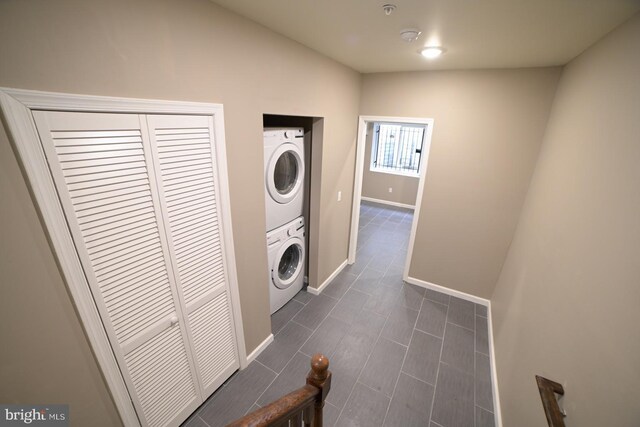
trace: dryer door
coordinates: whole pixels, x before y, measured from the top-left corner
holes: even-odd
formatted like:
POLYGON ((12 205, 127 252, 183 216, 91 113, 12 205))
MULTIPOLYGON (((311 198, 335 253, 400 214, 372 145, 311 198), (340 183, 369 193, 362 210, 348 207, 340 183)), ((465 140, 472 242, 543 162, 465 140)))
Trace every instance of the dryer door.
POLYGON ((302 272, 305 255, 305 251, 303 241, 297 237, 292 237, 285 241, 278 251, 271 267, 271 276, 273 284, 280 289, 285 289, 293 284, 302 272))
POLYGON ((289 143, 284 143, 277 148, 273 153, 266 169, 266 183, 268 192, 272 199, 281 204, 285 204, 291 201, 302 189, 302 184, 304 177, 304 168, 303 155, 301 151, 296 145, 289 143))

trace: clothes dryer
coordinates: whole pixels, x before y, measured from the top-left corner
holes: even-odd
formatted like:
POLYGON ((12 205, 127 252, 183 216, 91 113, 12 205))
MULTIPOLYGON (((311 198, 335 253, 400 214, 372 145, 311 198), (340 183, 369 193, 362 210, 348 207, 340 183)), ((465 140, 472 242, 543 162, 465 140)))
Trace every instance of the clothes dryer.
POLYGON ((280 128, 276 129, 265 129, 264 134, 265 197, 266 221, 266 231, 270 231, 303 215, 305 165, 304 164, 304 130, 300 128, 280 128))

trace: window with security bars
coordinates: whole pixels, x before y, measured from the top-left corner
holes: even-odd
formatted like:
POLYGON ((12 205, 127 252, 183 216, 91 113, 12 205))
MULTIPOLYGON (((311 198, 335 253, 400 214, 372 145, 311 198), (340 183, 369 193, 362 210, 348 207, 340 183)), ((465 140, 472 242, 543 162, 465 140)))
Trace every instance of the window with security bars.
POLYGON ((370 170, 374 171, 391 173, 414 176, 418 176, 420 167, 422 147, 424 139, 425 127, 420 125, 375 123, 371 155, 371 163, 370 170))

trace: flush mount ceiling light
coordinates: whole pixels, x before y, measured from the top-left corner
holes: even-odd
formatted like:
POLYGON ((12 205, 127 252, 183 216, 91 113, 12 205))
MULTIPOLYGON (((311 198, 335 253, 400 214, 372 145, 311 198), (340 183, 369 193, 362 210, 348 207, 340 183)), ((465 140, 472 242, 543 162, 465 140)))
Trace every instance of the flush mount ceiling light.
POLYGON ((430 46, 432 47, 427 47, 423 48, 420 52, 421 55, 428 59, 434 59, 438 57, 444 53, 444 49, 440 47, 434 46, 430 46))
POLYGON ((405 29, 400 32, 400 37, 405 41, 409 43, 415 41, 420 35, 421 33, 422 32, 416 29, 411 28, 409 29, 405 29))
POLYGON ((398 8, 397 7, 395 4, 385 4, 382 6, 383 12, 384 10, 385 15, 389 16, 394 11, 398 8))

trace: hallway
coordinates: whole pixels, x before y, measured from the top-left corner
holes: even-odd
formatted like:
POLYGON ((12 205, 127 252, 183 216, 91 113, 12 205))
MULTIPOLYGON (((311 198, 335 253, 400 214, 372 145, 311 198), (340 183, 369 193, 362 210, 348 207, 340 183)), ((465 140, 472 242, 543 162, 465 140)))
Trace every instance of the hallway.
POLYGON ((402 277, 413 214, 409 210, 362 202, 357 261, 343 270, 318 297, 303 291, 272 316, 273 343, 243 371, 238 372, 201 406, 184 425, 190 427, 221 426, 303 385, 311 355, 321 352, 328 356, 333 377, 331 389, 326 402, 324 419, 327 426, 369 426, 488 427, 494 424, 486 307, 448 295, 404 283, 402 277))

